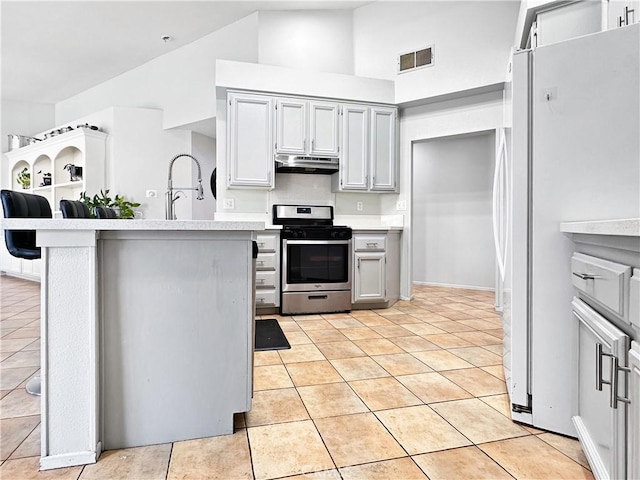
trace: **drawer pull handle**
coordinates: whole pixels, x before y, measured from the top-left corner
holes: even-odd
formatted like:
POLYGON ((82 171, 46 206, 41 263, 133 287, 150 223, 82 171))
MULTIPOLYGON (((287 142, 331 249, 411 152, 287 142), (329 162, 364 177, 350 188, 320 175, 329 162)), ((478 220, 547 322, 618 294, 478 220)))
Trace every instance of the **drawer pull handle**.
POLYGON ((265 243, 263 242, 257 242, 260 248, 264 247, 265 245, 265 243))
POLYGON ((256 280, 258 281, 257 282, 262 285, 265 283, 265 279, 261 278, 256 280))
POLYGON ((256 263, 262 266, 266 263, 265 262, 264 260, 257 260, 257 262, 256 263))
POLYGON ((602 276, 593 274, 573 272, 572 274, 577 277, 583 280, 594 280, 598 278, 602 278, 602 276))
POLYGON ((308 298, 310 300, 326 300, 328 297, 328 295, 309 295, 308 298))
POLYGON ((265 303, 265 299, 263 298, 258 298, 256 299, 257 303, 265 303))
POLYGON ((377 242, 368 242, 366 243, 367 247, 377 247, 377 242))

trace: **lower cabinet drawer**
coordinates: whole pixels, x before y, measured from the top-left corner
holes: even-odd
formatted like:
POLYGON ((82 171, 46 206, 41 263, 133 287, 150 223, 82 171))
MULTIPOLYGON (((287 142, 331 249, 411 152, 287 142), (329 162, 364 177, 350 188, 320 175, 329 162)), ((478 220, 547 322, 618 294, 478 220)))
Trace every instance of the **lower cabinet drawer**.
POLYGON ((631 271, 630 267, 599 258, 586 255, 576 252, 571 259, 572 279, 573 285, 579 290, 621 316, 625 315, 624 301, 625 289, 630 279, 631 271))
POLYGON ((276 301, 277 297, 275 289, 256 289, 256 307, 269 306, 276 306, 276 301))
POLYGON ((256 271, 256 287, 259 288, 263 287, 267 287, 276 288, 276 271, 256 271))
POLYGON ((256 260, 256 270, 276 270, 278 266, 277 258, 276 253, 259 253, 256 260))

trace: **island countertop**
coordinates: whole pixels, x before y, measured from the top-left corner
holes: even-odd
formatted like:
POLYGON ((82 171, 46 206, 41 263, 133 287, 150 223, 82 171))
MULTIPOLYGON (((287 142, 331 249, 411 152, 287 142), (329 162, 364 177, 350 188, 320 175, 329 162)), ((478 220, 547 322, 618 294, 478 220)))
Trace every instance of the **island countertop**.
POLYGON ((265 229, 265 222, 249 221, 225 221, 203 220, 173 220, 151 219, 58 219, 10 218, 1 220, 2 228, 8 230, 94 230, 98 231, 119 230, 142 231, 167 231, 171 230, 188 231, 260 231, 265 229))

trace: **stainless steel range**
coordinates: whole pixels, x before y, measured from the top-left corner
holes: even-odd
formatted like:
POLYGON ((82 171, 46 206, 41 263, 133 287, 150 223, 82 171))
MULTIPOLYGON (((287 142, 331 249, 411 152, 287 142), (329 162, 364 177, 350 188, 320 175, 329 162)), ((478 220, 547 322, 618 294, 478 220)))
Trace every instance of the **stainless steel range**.
POLYGON ((284 205, 273 205, 273 225, 284 225, 281 234, 281 284, 282 288, 280 314, 289 314, 342 312, 351 310, 351 257, 351 246, 352 230, 347 226, 333 226, 333 206, 284 205))

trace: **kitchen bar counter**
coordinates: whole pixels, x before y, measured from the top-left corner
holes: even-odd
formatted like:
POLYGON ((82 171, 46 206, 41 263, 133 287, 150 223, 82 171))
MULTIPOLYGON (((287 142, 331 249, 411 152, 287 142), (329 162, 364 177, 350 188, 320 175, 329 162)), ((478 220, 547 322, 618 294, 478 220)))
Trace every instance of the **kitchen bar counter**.
POLYGON ((222 221, 200 220, 159 220, 147 219, 109 220, 87 219, 33 219, 14 218, 10 219, 1 219, 2 229, 71 230, 82 230, 111 231, 115 230, 126 231, 172 231, 176 230, 201 231, 244 231, 263 230, 265 226, 264 222, 254 221, 222 221))
POLYGON ((42 430, 41 470, 96 462, 102 450, 149 445, 233 433, 233 414, 251 409, 253 342, 253 280, 252 241, 265 224, 259 222, 132 220, 3 219, 3 229, 36 229, 37 242, 42 248, 41 326, 42 430))

